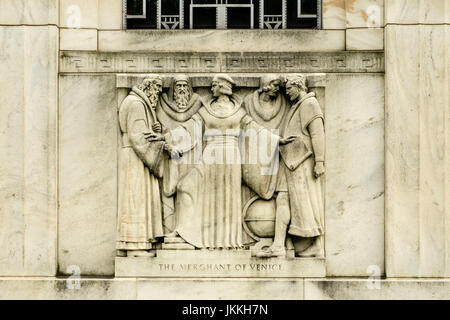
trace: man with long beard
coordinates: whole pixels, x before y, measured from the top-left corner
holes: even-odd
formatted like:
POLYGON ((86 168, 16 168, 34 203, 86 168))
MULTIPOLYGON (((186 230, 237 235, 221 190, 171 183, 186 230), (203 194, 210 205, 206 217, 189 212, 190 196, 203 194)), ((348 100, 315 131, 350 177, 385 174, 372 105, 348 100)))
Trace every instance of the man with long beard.
POLYGON ((155 254, 149 251, 152 247, 152 243, 157 241, 157 237, 163 237, 162 212, 158 177, 162 177, 162 155, 165 150, 170 153, 176 153, 175 149, 161 139, 152 141, 147 135, 153 135, 161 129, 155 114, 155 108, 162 90, 162 78, 158 75, 150 75, 138 85, 132 88, 131 92, 124 100, 119 109, 119 122, 122 135, 122 146, 120 150, 119 165, 119 200, 117 248, 122 255, 133 256, 151 256, 155 254))
MULTIPOLYGON (((174 208, 176 193, 176 186, 180 180, 188 171, 196 161, 194 156, 201 155, 201 150, 193 149, 189 148, 195 146, 201 147, 201 144, 195 144, 196 139, 201 139, 201 131, 196 132, 192 126, 186 125, 193 115, 197 113, 202 104, 201 98, 198 94, 194 93, 188 76, 184 75, 176 75, 173 80, 168 92, 162 94, 161 98, 156 110, 156 115, 162 126, 161 130, 166 136, 170 131, 170 136, 180 148, 186 149, 180 161, 169 161, 168 157, 164 156, 163 162, 164 170, 162 200, 163 204, 164 230, 166 233, 166 249, 169 239, 177 236, 176 232, 171 232, 176 228, 177 219, 174 208), (179 129, 183 127, 186 131, 179 129)), ((175 242, 181 242, 178 238, 175 242)))

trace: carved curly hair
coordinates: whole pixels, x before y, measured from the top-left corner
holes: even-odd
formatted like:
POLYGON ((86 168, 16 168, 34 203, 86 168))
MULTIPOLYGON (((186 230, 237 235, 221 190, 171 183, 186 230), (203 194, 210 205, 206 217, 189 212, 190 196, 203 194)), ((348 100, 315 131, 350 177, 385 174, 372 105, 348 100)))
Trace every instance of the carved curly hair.
POLYGON ((302 74, 298 74, 293 76, 287 77, 286 82, 286 84, 289 83, 298 87, 302 90, 308 92, 307 81, 306 77, 302 74))

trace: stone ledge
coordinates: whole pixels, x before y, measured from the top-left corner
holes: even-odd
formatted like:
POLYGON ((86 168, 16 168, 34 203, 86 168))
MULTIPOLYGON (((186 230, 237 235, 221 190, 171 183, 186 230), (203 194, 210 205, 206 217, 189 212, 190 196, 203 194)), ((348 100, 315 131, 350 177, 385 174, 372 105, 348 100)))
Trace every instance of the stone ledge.
POLYGON ((120 73, 169 73, 173 72, 196 73, 209 73, 222 72, 237 73, 241 72, 250 73, 261 73, 272 72, 281 73, 296 72, 311 73, 328 72, 351 73, 384 72, 384 54, 380 51, 366 51, 350 52, 346 51, 326 52, 299 52, 295 53, 283 52, 231 52, 227 53, 215 52, 180 53, 168 52, 149 52, 145 53, 131 52, 112 52, 106 53, 75 51, 60 51, 60 73, 88 73, 97 72, 120 73))
POLYGON ((326 299, 341 300, 352 300, 356 299, 367 300, 444 300, 450 299, 450 279, 441 278, 437 279, 390 279, 392 278, 380 280, 365 278, 355 279, 347 278, 325 279, 305 279, 304 284, 305 300, 322 300, 326 299))
POLYGON ((224 52, 263 51, 278 52, 280 47, 289 52, 328 51, 336 51, 345 50, 345 30, 277 30, 275 34, 270 30, 253 29, 249 30, 232 30, 143 30, 99 31, 99 51, 110 52, 122 51, 133 52, 145 51, 176 52, 214 52, 219 51, 224 52))
POLYGON ((380 280, 380 289, 368 289, 367 284, 367 279, 360 278, 308 279, 253 279, 248 278, 238 279, 216 279, 206 278, 198 279, 186 278, 182 279, 170 278, 148 279, 137 278, 121 279, 114 278, 108 279, 103 278, 81 279, 79 289, 70 285, 66 278, 8 278, 0 277, 0 300, 11 299, 39 300, 44 299, 57 300, 81 299, 88 300, 94 299, 109 300, 125 299, 166 300, 218 300, 222 299, 233 300, 300 300, 337 299, 348 300, 359 299, 364 300, 379 299, 383 300, 406 299, 450 299, 450 279, 388 279, 380 280))
POLYGON ((249 250, 243 251, 206 252, 198 250, 159 250, 156 257, 116 257, 115 262, 115 273, 116 277, 146 277, 150 278, 165 277, 183 277, 202 278, 206 277, 223 278, 289 278, 312 277, 324 277, 326 273, 325 259, 311 258, 296 258, 292 259, 280 258, 260 259, 262 258, 252 258, 249 250))

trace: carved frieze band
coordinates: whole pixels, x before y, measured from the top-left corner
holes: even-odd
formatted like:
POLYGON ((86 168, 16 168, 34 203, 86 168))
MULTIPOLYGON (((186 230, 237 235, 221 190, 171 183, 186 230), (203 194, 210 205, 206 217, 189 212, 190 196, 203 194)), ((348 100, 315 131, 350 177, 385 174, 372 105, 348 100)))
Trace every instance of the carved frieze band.
POLYGON ((121 52, 94 52, 60 51, 60 72, 67 73, 101 72, 124 73, 145 73, 184 72, 188 73, 197 72, 244 72, 248 73, 255 72, 259 73, 264 72, 303 72, 307 73, 326 72, 384 72, 384 52, 335 52, 267 53, 143 53, 121 52))

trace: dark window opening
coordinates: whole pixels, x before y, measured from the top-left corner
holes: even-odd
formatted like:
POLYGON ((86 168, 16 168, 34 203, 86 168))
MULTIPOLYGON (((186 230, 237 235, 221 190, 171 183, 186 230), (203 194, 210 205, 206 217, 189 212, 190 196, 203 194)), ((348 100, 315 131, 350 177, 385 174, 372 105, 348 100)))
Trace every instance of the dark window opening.
POLYGON ((321 29, 321 0, 123 0, 124 8, 124 29, 251 29, 255 28, 266 29, 321 29))

